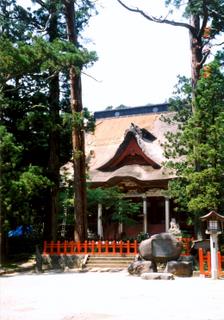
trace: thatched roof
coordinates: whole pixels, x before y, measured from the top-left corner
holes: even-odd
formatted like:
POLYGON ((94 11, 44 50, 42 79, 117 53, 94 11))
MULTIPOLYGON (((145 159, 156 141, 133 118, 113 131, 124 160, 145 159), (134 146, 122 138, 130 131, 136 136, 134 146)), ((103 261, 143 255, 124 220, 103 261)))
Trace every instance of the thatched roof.
MULTIPOLYGON (((86 152, 89 168, 89 174, 91 182, 105 182, 117 177, 131 177, 138 180, 144 181, 169 179, 168 173, 162 166, 162 164, 165 159, 163 155, 163 147, 160 145, 165 141, 164 132, 176 130, 176 128, 172 127, 165 122, 161 120, 161 114, 157 113, 152 113, 150 114, 138 115, 101 119, 96 120, 96 129, 94 134, 88 134, 86 138, 86 152), (131 138, 136 140, 136 143, 139 147, 145 156, 145 162, 138 166, 137 162, 132 164, 129 163, 125 164, 125 159, 123 159, 122 166, 119 166, 119 157, 122 158, 122 154, 127 148, 131 138), (113 167, 113 163, 117 163, 117 167, 113 167)), ((172 116, 171 112, 169 115, 172 116)))
MULTIPOLYGON (((165 133, 168 131, 176 131, 176 127, 172 126, 161 120, 161 113, 137 114, 106 118, 100 118, 96 120, 96 128, 94 134, 86 134, 86 158, 89 169, 89 180, 94 184, 98 186, 110 182, 115 184, 123 179, 130 180, 137 182, 144 183, 151 181, 153 186, 158 181, 168 181, 171 177, 168 171, 163 166, 164 157, 162 144, 165 140, 165 133)), ((62 167, 62 173, 64 170, 68 174, 72 172, 72 165, 69 163, 62 167)), ((165 112, 166 116, 173 117, 172 113, 165 112)))

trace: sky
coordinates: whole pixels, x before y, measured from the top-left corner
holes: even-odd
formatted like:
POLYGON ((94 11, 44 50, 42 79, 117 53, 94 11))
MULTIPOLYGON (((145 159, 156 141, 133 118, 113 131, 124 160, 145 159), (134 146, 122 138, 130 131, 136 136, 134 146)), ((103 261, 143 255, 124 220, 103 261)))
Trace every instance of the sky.
MULTIPOLYGON (((184 28, 180 28, 151 22, 138 15, 130 12, 125 9, 115 0, 96 0, 99 14, 90 19, 89 24, 83 35, 88 40, 86 44, 89 50, 95 50, 98 56, 98 60, 92 67, 88 68, 82 76, 82 86, 83 106, 92 111, 104 110, 108 106, 116 107, 122 105, 131 107, 152 104, 162 103, 168 100, 172 95, 174 87, 177 82, 177 75, 183 75, 190 76, 190 55, 188 31, 184 28)), ((127 4, 140 7, 157 16, 166 16, 168 10, 164 10, 164 0, 123 0, 127 4)), ((23 5, 30 0, 17 0, 23 5)))
MULTIPOLYGON (((182 75, 190 76, 190 59, 189 38, 188 31, 184 28, 179 28, 171 26, 154 23, 126 10, 115 0, 100 0, 102 5, 98 15, 90 20, 89 26, 86 32, 87 36, 92 39, 93 44, 89 47, 96 51, 98 56, 98 61, 90 68, 85 72, 93 77, 98 81, 84 75, 82 76, 83 94, 83 105, 92 111, 97 111, 105 109, 108 106, 116 107, 122 104, 126 106, 140 106, 148 104, 154 104, 167 101, 172 95, 179 74, 182 75)), ((167 12, 161 10, 164 1, 156 0, 151 0, 151 9, 145 5, 145 9, 159 16, 167 12)), ((129 4, 137 4, 149 3, 149 0, 138 1, 124 0, 129 4)))

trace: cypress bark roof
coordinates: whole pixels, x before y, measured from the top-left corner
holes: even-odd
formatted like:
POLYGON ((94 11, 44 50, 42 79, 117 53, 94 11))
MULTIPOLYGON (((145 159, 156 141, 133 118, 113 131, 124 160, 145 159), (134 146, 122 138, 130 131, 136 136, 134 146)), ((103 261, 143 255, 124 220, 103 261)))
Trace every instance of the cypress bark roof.
MULTIPOLYGON (((88 175, 88 180, 97 186, 103 185, 104 183, 113 185, 121 181, 131 181, 135 184, 138 183, 155 186, 167 184, 167 181, 173 177, 168 170, 163 167, 163 161, 166 160, 163 154, 163 149, 162 145, 165 140, 165 133, 169 131, 174 132, 177 130, 176 126, 171 125, 161 120, 161 113, 152 113, 137 114, 106 118, 100 118, 96 119, 96 128, 94 134, 86 134, 86 159, 89 170, 88 175)), ((73 174, 72 167, 72 163, 68 163, 61 168, 61 173, 66 173, 70 178, 73 174)), ((164 112, 164 115, 170 118, 174 115, 169 112, 164 112)))
MULTIPOLYGON (((161 120, 161 114, 157 113, 146 114, 102 119, 96 120, 96 129, 94 134, 88 134, 86 138, 86 154, 88 162, 90 181, 101 183, 107 182, 116 178, 119 179, 126 177, 136 180, 143 181, 165 180, 170 178, 168 171, 164 169, 162 164, 165 159, 163 155, 163 148, 161 145, 165 139, 165 133, 168 131, 176 131, 176 128, 161 120)), ((165 113, 172 118, 172 113, 165 113)))

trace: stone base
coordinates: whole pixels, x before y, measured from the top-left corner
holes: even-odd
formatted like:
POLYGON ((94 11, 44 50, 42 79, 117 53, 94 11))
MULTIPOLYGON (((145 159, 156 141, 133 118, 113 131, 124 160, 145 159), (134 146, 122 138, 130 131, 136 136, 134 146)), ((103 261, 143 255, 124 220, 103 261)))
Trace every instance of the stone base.
POLYGON ((193 271, 192 262, 188 261, 169 261, 166 266, 165 271, 166 272, 173 274, 176 276, 183 277, 191 277, 193 273, 193 271))
POLYGON ((135 261, 128 266, 128 270, 129 274, 134 275, 138 275, 138 276, 144 273, 155 272, 157 272, 157 267, 155 262, 153 261, 135 261))
POLYGON ((175 279, 173 274, 169 273, 160 273, 154 272, 156 273, 143 273, 141 276, 142 279, 149 280, 173 280, 175 279))
POLYGON ((85 256, 71 255, 66 255, 60 254, 62 255, 53 254, 55 255, 40 255, 36 256, 36 272, 42 272, 46 270, 52 270, 65 271, 65 269, 72 269, 77 268, 82 269, 83 267, 83 263, 85 256))

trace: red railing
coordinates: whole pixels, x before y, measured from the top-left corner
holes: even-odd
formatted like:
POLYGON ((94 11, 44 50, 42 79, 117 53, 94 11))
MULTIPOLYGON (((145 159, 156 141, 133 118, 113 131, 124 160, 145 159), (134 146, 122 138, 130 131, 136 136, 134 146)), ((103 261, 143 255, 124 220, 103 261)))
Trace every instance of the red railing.
MULTIPOLYGON (((86 241, 82 242, 66 241, 62 242, 58 241, 57 242, 51 241, 50 242, 44 241, 43 254, 47 254, 51 255, 56 254, 58 255, 63 254, 67 255, 72 254, 84 254, 95 255, 93 254, 107 255, 111 254, 114 255, 118 254, 121 255, 136 255, 138 252, 138 244, 136 240, 132 242, 128 241, 124 242, 125 241, 110 241, 106 240, 104 241, 86 241)), ((183 244, 183 249, 181 255, 190 255, 190 250, 192 239, 190 238, 182 238, 181 240, 183 244)))
MULTIPOLYGON (((199 248, 199 266, 200 274, 206 276, 211 276, 211 254, 209 250, 205 256, 202 248, 199 248)), ((222 257, 220 252, 217 253, 218 261, 218 275, 220 276, 224 276, 224 268, 222 268, 222 265, 224 265, 224 257, 223 255, 222 257)))
POLYGON ((70 254, 86 254, 95 255, 93 254, 102 255, 110 255, 108 254, 117 255, 115 254, 124 255, 136 255, 138 251, 138 244, 136 240, 134 242, 126 241, 128 242, 118 241, 86 241, 82 242, 66 241, 62 242, 58 241, 57 242, 49 241, 51 242, 44 241, 43 254, 47 254, 51 255, 56 254, 58 255, 63 254, 69 255, 70 254))

